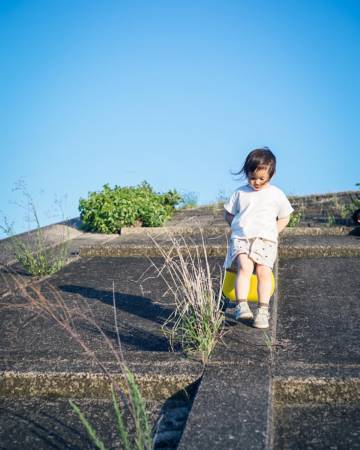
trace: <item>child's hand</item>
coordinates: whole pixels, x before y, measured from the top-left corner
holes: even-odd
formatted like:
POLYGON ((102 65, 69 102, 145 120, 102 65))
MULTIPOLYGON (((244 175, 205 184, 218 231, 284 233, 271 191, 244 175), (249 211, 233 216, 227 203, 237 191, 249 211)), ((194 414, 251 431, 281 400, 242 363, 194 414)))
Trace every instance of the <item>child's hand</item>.
POLYGON ((227 223, 231 226, 232 221, 234 217, 234 215, 233 215, 227 211, 225 211, 224 217, 227 223))
POLYGON ((277 227, 278 233, 280 233, 286 227, 290 220, 290 215, 284 218, 278 219, 277 220, 277 227))

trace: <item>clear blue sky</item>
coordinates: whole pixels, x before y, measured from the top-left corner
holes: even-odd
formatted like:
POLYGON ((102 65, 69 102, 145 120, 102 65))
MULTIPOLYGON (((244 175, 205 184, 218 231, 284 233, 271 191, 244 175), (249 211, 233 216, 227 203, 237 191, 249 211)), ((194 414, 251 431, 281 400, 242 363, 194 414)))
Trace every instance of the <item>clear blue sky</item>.
POLYGON ((278 157, 278 168, 273 183, 289 194, 322 193, 356 189, 354 185, 360 181, 360 143, 359 126, 360 82, 359 59, 360 37, 360 4, 359 0, 289 1, 254 0, 212 1, 183 1, 0 0, 0 149, 1 153, 0 210, 22 231, 24 215, 14 203, 20 199, 19 193, 11 191, 21 178, 37 204, 42 224, 54 222, 54 198, 62 198, 66 217, 78 216, 78 201, 90 191, 102 189, 103 184, 135 185, 146 179, 159 193, 175 188, 182 193, 196 191, 200 205, 216 200, 220 192, 228 196, 239 184, 229 172, 239 170, 247 153, 257 146, 268 145, 278 157))

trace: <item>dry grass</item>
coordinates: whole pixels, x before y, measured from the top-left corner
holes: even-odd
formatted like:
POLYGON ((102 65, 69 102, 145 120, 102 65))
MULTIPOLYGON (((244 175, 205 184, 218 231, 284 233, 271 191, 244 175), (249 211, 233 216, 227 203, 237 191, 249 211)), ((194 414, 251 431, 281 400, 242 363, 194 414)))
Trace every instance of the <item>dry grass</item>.
MULTIPOLYGON (((151 266, 155 268, 158 277, 162 277, 175 302, 175 309, 163 325, 163 330, 173 348, 176 343, 180 344, 185 353, 192 355, 200 355, 202 361, 205 365, 210 355, 223 333, 224 314, 221 310, 221 288, 216 292, 214 285, 214 278, 211 272, 202 231, 200 228, 201 244, 196 244, 191 238, 189 244, 184 237, 177 238, 168 231, 168 237, 171 243, 170 250, 165 250, 151 235, 150 237, 164 260, 163 264, 159 266, 150 259, 151 266)), ((222 285, 223 275, 220 269, 220 288, 222 285)))

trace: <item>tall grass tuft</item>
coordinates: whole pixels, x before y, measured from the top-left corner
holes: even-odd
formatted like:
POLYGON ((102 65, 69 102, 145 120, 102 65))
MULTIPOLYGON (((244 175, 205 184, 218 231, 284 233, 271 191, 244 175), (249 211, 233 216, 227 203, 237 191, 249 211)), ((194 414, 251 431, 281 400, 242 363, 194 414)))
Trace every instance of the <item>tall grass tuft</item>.
POLYGON ((221 290, 223 275, 221 269, 218 293, 214 286, 214 279, 210 270, 206 247, 202 230, 200 228, 201 243, 197 244, 191 239, 188 245, 184 237, 176 238, 168 230, 168 237, 171 243, 168 251, 150 235, 160 254, 164 259, 164 264, 159 267, 150 259, 152 266, 156 268, 157 275, 162 277, 175 301, 175 309, 165 322, 163 326, 164 333, 168 338, 173 350, 175 344, 180 344, 184 352, 190 355, 200 355, 202 362, 206 364, 213 349, 223 334, 224 315, 221 309, 221 290))
POLYGON ((27 272, 31 275, 40 277, 50 275, 58 271, 66 264, 68 252, 68 246, 66 236, 63 234, 60 244, 54 248, 49 249, 46 240, 38 215, 34 202, 30 194, 23 189, 23 194, 26 198, 28 210, 32 220, 35 224, 36 228, 33 232, 28 231, 22 238, 16 236, 13 226, 8 222, 6 218, 3 219, 4 225, 0 225, 0 229, 11 239, 9 241, 16 259, 27 272))

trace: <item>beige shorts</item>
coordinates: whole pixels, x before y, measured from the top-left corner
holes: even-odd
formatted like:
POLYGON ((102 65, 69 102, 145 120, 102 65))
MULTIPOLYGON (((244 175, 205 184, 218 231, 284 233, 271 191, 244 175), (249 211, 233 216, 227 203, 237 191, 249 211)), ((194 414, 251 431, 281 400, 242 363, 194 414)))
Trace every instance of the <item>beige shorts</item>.
POLYGON ((231 268, 236 258, 239 254, 246 254, 256 263, 273 268, 277 255, 277 243, 258 237, 248 239, 246 238, 231 238, 226 259, 224 265, 225 268, 231 268))

